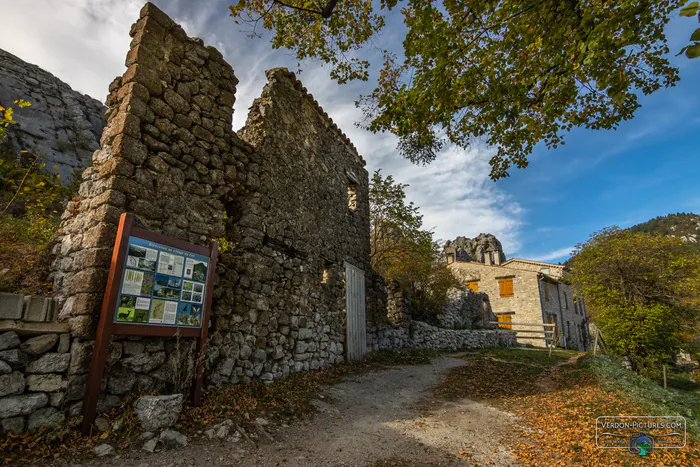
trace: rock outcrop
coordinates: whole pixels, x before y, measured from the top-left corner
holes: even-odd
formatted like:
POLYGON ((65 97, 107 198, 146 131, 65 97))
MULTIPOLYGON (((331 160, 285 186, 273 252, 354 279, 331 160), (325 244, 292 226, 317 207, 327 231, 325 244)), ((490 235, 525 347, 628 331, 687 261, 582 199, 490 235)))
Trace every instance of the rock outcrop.
POLYGON ((17 150, 27 149, 38 155, 42 155, 46 170, 58 172, 64 184, 70 182, 74 171, 84 169, 90 165, 92 153, 100 147, 99 142, 104 124, 104 115, 106 108, 100 101, 74 91, 71 87, 48 72, 5 51, 0 49, 0 104, 6 107, 11 106, 13 101, 20 99, 30 102, 32 106, 17 111, 15 116, 19 124, 14 126, 7 143, 17 150))
POLYGON ((458 261, 470 261, 491 264, 500 264, 506 261, 506 257, 503 251, 501 243, 494 235, 481 233, 476 237, 471 239, 466 237, 458 236, 455 240, 446 242, 444 247, 443 254, 448 258, 450 254, 454 255, 451 260, 458 261))

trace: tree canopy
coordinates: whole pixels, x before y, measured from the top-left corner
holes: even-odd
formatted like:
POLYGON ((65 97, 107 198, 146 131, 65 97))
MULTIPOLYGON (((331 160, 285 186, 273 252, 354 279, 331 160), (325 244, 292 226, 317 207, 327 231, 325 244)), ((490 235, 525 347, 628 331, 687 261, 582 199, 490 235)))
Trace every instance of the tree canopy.
MULTIPOLYGON (((563 135, 572 128, 611 129, 632 118, 639 105, 638 94, 649 94, 678 81, 678 71, 668 60, 669 49, 664 29, 673 11, 683 5, 681 16, 697 16, 700 5, 686 0, 633 1, 629 0, 486 0, 446 1, 410 0, 400 3, 396 0, 241 0, 229 9, 234 18, 251 24, 253 35, 260 35, 259 28, 272 31, 272 47, 292 49, 298 59, 316 58, 331 66, 331 77, 342 83, 355 79, 369 80, 371 66, 380 67, 357 54, 362 47, 373 48, 384 56, 374 90, 357 101, 365 115, 361 124, 373 132, 388 131, 399 137, 399 151, 412 162, 426 164, 432 162, 447 141, 465 149, 478 137, 497 150, 491 161, 491 179, 507 177, 510 166, 527 167, 529 155, 539 142, 552 149, 564 143, 563 135), (406 32, 401 52, 376 45, 390 13, 402 14, 406 32)), ((691 44, 682 50, 690 59, 700 55, 700 28, 691 36, 691 44)))
POLYGON ((603 331, 611 348, 617 353, 630 358, 636 370, 654 376, 662 363, 674 361, 679 349, 688 345, 690 337, 698 331, 698 308, 700 304, 700 253, 677 238, 654 234, 624 230, 613 227, 594 233, 586 243, 578 245, 570 264, 570 280, 586 299, 591 318, 603 331))

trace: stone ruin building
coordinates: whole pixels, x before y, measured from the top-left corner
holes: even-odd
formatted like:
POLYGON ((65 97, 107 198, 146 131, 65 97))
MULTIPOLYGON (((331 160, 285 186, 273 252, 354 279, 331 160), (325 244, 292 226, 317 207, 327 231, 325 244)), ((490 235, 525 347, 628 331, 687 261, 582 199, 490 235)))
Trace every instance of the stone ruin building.
MULTIPOLYGON (((10 372, 0 377, 0 422, 4 431, 20 431, 63 422, 66 414, 79 415, 119 218, 123 212, 133 213, 137 226, 203 246, 217 238, 220 244, 209 337, 205 351, 205 384, 211 385, 231 384, 254 378, 270 381, 293 372, 323 368, 376 349, 422 347, 451 349, 514 345, 512 332, 443 330, 423 323, 389 325, 385 319, 392 300, 370 269, 368 175, 363 158, 293 74, 281 67, 266 72, 268 82, 251 107, 245 127, 236 133, 231 128, 237 78, 218 50, 190 37, 163 12, 148 2, 130 32, 132 40, 124 74, 109 85, 107 123, 90 167, 84 171, 78 198, 67 205, 54 249, 53 280, 58 299, 50 301, 20 297, 8 306, 13 294, 0 294, 0 318, 11 318, 17 332, 0 333, 0 364, 6 362, 10 372), (352 286, 356 293, 352 313, 359 318, 354 341, 348 338, 350 307, 345 291, 352 286)), ((194 339, 115 336, 111 344, 98 411, 107 410, 132 391, 187 392, 193 371, 194 339)))

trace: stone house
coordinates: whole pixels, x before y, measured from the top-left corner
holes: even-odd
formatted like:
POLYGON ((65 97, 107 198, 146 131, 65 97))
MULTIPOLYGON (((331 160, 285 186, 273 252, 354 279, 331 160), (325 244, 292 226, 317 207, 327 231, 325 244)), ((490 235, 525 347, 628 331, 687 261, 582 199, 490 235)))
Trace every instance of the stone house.
POLYGON ((588 322, 584 300, 576 295, 573 287, 561 281, 565 266, 517 258, 498 263, 490 261, 490 257, 500 258, 499 254, 492 255, 486 254, 484 263, 472 261, 462 261, 447 259, 449 265, 460 280, 474 291, 488 294, 493 311, 502 327, 517 330, 518 342, 541 346, 547 346, 541 328, 530 326, 522 326, 515 323, 537 324, 554 323, 560 336, 558 343, 560 347, 584 351, 588 349, 589 343, 588 322))

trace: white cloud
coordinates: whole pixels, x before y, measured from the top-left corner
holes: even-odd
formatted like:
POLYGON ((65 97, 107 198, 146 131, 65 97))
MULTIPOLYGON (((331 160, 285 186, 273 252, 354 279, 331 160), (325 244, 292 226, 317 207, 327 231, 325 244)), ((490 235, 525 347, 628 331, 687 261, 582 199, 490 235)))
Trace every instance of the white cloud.
POLYGON ((547 253, 526 258, 536 261, 549 261, 557 259, 565 259, 569 257, 574 249, 573 245, 568 247, 562 248, 547 253))
MULTIPOLYGON (((490 150, 480 148, 464 151, 453 147, 447 148, 433 164, 427 167, 413 165, 396 153, 396 138, 389 134, 372 134, 353 125, 362 115, 353 103, 360 94, 371 90, 371 83, 353 83, 341 86, 330 79, 328 69, 308 62, 298 77, 340 127, 350 138, 367 161, 369 173, 381 167, 385 176, 391 173, 398 182, 408 183, 407 198, 419 207, 424 216, 424 228, 435 228, 436 237, 446 240, 461 235, 473 237, 482 232, 493 233, 501 240, 507 253, 512 253, 520 247, 519 236, 523 211, 521 206, 488 178, 490 150)), ((77 90, 103 101, 111 80, 124 72, 124 60, 130 43, 129 30, 143 4, 143 0, 25 0, 0 0, 0 9, 3 13, 3 33, 0 37, 0 47, 51 72, 77 90)), ((181 25, 190 36, 199 36, 207 43, 217 47, 233 67, 239 81, 232 127, 239 128, 245 123, 248 108, 260 93, 266 80, 263 70, 278 66, 286 66, 294 71, 296 62, 288 51, 271 49, 268 40, 250 40, 240 26, 235 25, 229 17, 225 0, 204 5, 178 0, 157 0, 157 5, 181 25)))

